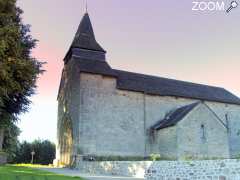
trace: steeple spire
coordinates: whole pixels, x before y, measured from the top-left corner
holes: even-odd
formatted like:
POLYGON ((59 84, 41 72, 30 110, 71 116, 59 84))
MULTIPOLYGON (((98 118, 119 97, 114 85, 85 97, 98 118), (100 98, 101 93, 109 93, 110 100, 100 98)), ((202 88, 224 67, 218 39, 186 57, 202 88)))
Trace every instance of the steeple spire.
POLYGON ((86 12, 83 17, 81 21, 76 34, 74 38, 73 42, 71 46, 73 48, 77 48, 96 51, 106 52, 97 42, 95 38, 94 32, 93 29, 88 13, 86 12))

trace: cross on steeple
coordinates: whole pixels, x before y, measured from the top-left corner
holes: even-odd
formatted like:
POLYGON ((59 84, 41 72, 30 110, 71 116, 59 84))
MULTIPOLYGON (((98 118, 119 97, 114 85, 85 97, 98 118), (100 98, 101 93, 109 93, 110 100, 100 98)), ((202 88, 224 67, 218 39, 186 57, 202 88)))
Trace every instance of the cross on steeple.
POLYGON ((85 12, 88 13, 88 2, 89 1, 85 0, 85 12))

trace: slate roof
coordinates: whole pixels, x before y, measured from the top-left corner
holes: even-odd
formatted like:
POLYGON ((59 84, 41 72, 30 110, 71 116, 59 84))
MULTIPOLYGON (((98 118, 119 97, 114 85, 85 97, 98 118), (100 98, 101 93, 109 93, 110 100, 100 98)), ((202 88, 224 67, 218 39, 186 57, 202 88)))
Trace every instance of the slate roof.
POLYGON ((150 128, 153 130, 158 130, 168 127, 176 125, 179 121, 180 121, 190 112, 200 103, 198 102, 196 103, 195 103, 181 107, 170 113, 162 120, 158 122, 150 128))
POLYGON ((92 60, 88 60, 82 59, 75 57, 73 58, 78 66, 79 72, 83 72, 97 74, 105 75, 110 76, 117 76, 117 74, 112 69, 106 61, 92 60))
POLYGON ((95 38, 95 37, 92 25, 88 13, 85 13, 85 14, 82 19, 79 26, 76 34, 72 43, 71 48, 80 48, 84 49, 97 51, 106 52, 98 43, 95 38))
POLYGON ((240 104, 240 100, 239 98, 223 88, 216 87, 182 81, 165 78, 147 75, 129 72, 117 70, 113 70, 117 73, 118 80, 117 81, 117 88, 124 90, 129 90, 143 92, 149 94, 164 96, 171 96, 189 98, 203 100, 213 101, 234 104, 240 104))
POLYGON ((223 88, 211 86, 182 81, 165 78, 147 75, 118 70, 111 68, 106 61, 102 61, 86 60, 75 57, 75 61, 77 61, 78 67, 80 72, 84 72, 88 73, 99 74, 110 76, 113 76, 117 78, 117 88, 123 90, 135 91, 153 95, 166 96, 170 96, 188 98, 201 100, 205 100, 240 105, 240 100, 239 98, 223 88))
MULTIPOLYGON (((228 91, 222 88, 204 85, 181 81, 159 77, 141 74, 123 71, 117 70, 111 68, 106 61, 90 60, 74 57, 74 59, 77 63, 78 69, 79 67, 79 72, 83 72, 113 76, 117 78, 117 89, 141 92, 148 94, 163 96, 171 96, 189 98, 193 99, 213 101, 240 105, 240 99, 228 91)), ((91 22, 88 14, 86 13, 83 18, 79 26, 73 42, 64 60, 65 65, 74 53, 73 49, 76 48, 84 49, 103 52, 105 53, 105 51, 96 41, 91 22)))

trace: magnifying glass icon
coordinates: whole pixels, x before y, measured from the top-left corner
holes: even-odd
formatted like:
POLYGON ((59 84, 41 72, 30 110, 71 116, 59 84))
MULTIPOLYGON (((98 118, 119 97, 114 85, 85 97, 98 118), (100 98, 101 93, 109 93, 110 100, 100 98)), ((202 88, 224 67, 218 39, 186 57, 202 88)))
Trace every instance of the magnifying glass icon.
POLYGON ((233 9, 238 7, 238 5, 237 1, 232 1, 230 5, 230 7, 225 11, 228 13, 233 9))

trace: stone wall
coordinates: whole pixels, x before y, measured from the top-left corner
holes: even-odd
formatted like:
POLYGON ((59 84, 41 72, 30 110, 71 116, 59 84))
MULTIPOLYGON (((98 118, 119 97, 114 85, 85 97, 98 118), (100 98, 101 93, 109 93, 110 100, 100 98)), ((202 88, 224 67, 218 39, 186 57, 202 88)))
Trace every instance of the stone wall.
POLYGON ((77 168, 83 173, 87 173, 93 175, 107 175, 124 176, 133 177, 144 178, 148 180, 206 180, 240 180, 240 160, 228 159, 226 160, 214 160, 192 161, 137 161, 115 161, 95 162, 79 161, 77 164, 77 168))
POLYGON ((134 177, 143 178, 147 169, 151 166, 152 162, 150 161, 104 161, 96 162, 82 161, 78 161, 77 164, 77 169, 79 169, 81 173, 86 173, 92 175, 108 175, 119 176, 134 177))
MULTIPOLYGON (((177 155, 175 149, 165 151, 164 147, 170 146, 174 148, 177 141, 177 137, 185 130, 180 128, 177 129, 175 134, 170 132, 172 138, 169 138, 168 144, 164 144, 160 141, 152 142, 149 136, 148 128, 165 117, 166 114, 175 109, 192 103, 199 100, 171 97, 164 97, 146 94, 139 92, 120 90, 116 88, 116 80, 114 77, 85 73, 80 73, 80 94, 72 99, 79 99, 79 116, 76 125, 79 129, 79 137, 75 140, 82 154, 90 154, 104 156, 113 156, 117 155, 124 156, 147 156, 152 153, 160 153, 164 150, 167 157, 168 155, 174 159, 177 155)), ((240 106, 214 102, 209 102, 205 102, 211 109, 228 127, 230 131, 223 130, 221 126, 211 112, 205 108, 206 111, 194 114, 196 122, 200 119, 207 121, 210 126, 206 128, 208 134, 211 134, 212 141, 206 141, 207 145, 205 149, 199 149, 199 153, 205 152, 206 149, 215 149, 220 143, 222 148, 218 149, 222 151, 219 157, 227 157, 225 152, 230 152, 231 157, 237 156, 240 152, 240 106), (224 132, 224 138, 219 138, 219 129, 224 132), (227 137, 227 142, 223 145, 221 141, 227 137), (206 117, 200 117, 206 113, 209 115, 206 117)), ((190 129, 189 133, 195 134, 187 122, 184 127, 190 129)), ((218 156, 215 152, 208 151, 209 157, 218 156)), ((180 144, 188 143, 186 138, 181 140, 180 144)), ((160 130, 165 134, 169 134, 168 130, 160 130)), ((196 131, 199 131, 201 125, 198 124, 196 131)))
POLYGON ((229 154, 228 133, 227 125, 220 121, 208 108, 206 104, 202 103, 196 107, 179 122, 174 126, 158 130, 154 134, 154 139, 152 145, 154 147, 153 152, 158 154, 159 153, 163 159, 169 159, 173 160, 178 159, 190 159, 223 158, 229 158, 229 154))
POLYGON ((153 162, 146 172, 145 177, 148 180, 167 180, 165 179, 172 180, 193 180, 197 179, 202 180, 239 180, 240 178, 240 161, 232 159, 233 160, 216 160, 194 161, 163 161, 153 162))
POLYGON ((177 159, 178 153, 178 148, 177 139, 178 141, 177 134, 177 130, 176 126, 171 127, 162 129, 161 130, 156 132, 155 135, 154 140, 155 138, 153 145, 155 144, 155 148, 156 147, 153 153, 154 154, 160 154, 161 158, 169 159, 174 160, 172 159, 177 159))
MULTIPOLYGON (((153 125, 157 122, 163 119, 169 112, 174 110, 185 105, 187 105, 196 102, 196 100, 180 98, 170 97, 165 96, 165 97, 158 96, 145 94, 145 124, 146 132, 153 125)), ((176 153, 175 149, 168 149, 168 147, 172 147, 176 146, 177 138, 176 133, 172 132, 175 130, 166 128, 167 129, 161 130, 160 129, 159 133, 158 137, 163 136, 169 135, 169 139, 164 141, 163 138, 157 140, 153 143, 150 142, 152 141, 147 141, 146 144, 146 154, 156 153, 158 152, 155 152, 160 150, 164 152, 159 152, 157 153, 162 153, 167 157, 171 156, 172 158, 176 158, 176 153), (162 143, 167 143, 163 145, 162 143), (174 157, 173 153, 175 153, 174 157)))
POLYGON ((230 154, 232 158, 239 157, 240 153, 240 110, 240 106, 236 105, 226 104, 222 103, 210 102, 206 102, 207 105, 212 109, 213 109, 216 114, 227 124, 229 129, 228 133, 229 139, 229 148, 230 154))
POLYGON ((58 112, 57 135, 57 140, 58 138, 56 149, 56 161, 58 161, 58 164, 70 164, 71 159, 71 155, 79 153, 78 151, 79 139, 79 129, 80 123, 79 118, 79 114, 80 106, 79 108, 80 100, 80 76, 77 67, 76 62, 70 59, 68 64, 65 65, 63 70, 60 88, 58 98, 58 112))
POLYGON ((192 159, 198 159, 225 158, 229 158, 228 131, 226 125, 221 122, 208 108, 203 102, 196 107, 176 125, 177 129, 177 149, 178 159, 185 159, 190 157, 192 159))
POLYGON ((143 94, 134 92, 116 91, 116 79, 111 77, 81 73, 80 78, 80 87, 81 85, 80 94, 81 99, 80 110, 80 139, 79 144, 83 154, 91 154, 101 156, 114 156, 118 155, 127 156, 144 156, 145 146, 144 119, 143 94))
MULTIPOLYGON (((81 154, 90 154, 100 156, 147 156, 153 153, 158 153, 167 157, 174 159, 179 156, 176 145, 177 144, 189 144, 187 138, 181 139, 179 143, 180 136, 185 128, 190 129, 187 133, 190 133, 189 137, 194 135, 193 127, 189 127, 191 123, 187 123, 181 128, 159 130, 159 139, 153 142, 149 135, 149 128, 154 124, 165 117, 166 114, 175 109, 192 103, 198 101, 191 99, 151 95, 139 92, 120 90, 116 88, 116 80, 114 77, 85 73, 79 73, 74 62, 73 62, 64 67, 63 79, 65 82, 59 97, 58 122, 58 135, 59 143, 57 147, 57 156, 59 160, 62 154, 67 154, 68 158, 72 155, 81 154), (69 138, 63 138, 62 134, 69 131, 60 131, 64 126, 66 119, 70 122, 72 142, 71 148, 65 145, 69 138), (165 136, 169 138, 160 138, 165 136)), ((240 106, 214 102, 205 102, 228 127, 229 131, 227 132, 228 140, 219 150, 226 152, 227 147, 231 157, 239 156, 240 150, 240 106)), ((205 120, 213 121, 214 130, 208 128, 206 133, 212 134, 211 138, 213 140, 206 143, 207 145, 205 149, 196 148, 204 153, 206 149, 216 149, 215 147, 220 144, 223 138, 219 138, 218 128, 221 128, 214 118, 203 118, 205 120), (216 146, 216 142, 220 142, 216 146)), ((200 115, 205 113, 196 113, 195 118, 196 122, 201 119, 200 115)), ((206 154, 213 154, 211 157, 219 155, 214 152, 210 152, 206 154)), ((200 129, 199 124, 196 130, 200 129)), ((196 147, 194 143, 189 143, 196 147)), ((220 154, 226 154, 221 151, 220 154)), ((187 145, 182 147, 190 147, 187 145)))

